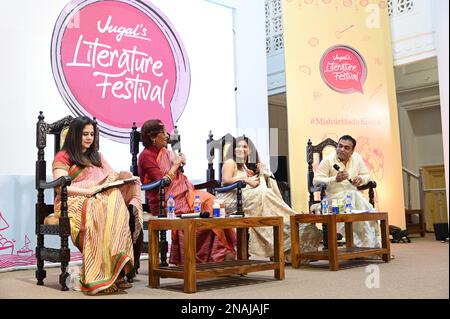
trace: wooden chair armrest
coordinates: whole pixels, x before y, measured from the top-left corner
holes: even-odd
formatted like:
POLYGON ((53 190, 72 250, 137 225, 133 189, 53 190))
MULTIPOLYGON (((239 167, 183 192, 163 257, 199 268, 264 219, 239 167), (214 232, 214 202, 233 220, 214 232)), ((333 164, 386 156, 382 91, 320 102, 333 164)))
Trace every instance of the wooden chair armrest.
POLYGON ((148 184, 141 185, 141 190, 145 191, 150 190, 152 190, 160 187, 164 187, 170 184, 170 180, 166 178, 163 178, 161 179, 148 184))
POLYGON ((357 187, 358 190, 364 190, 372 188, 376 188, 377 185, 375 181, 369 181, 367 184, 363 185, 357 187))
POLYGON ((238 188, 244 188, 246 187, 246 183, 243 181, 238 181, 234 183, 223 187, 219 187, 215 188, 215 191, 220 193, 225 192, 238 188))
POLYGON ((208 181, 203 183, 194 185, 194 188, 197 189, 213 188, 214 189, 219 186, 220 186, 219 182, 215 180, 211 180, 213 181, 208 181))
POLYGON ((62 187, 66 187, 70 185, 71 183, 71 177, 67 176, 62 176, 57 179, 49 182, 44 181, 40 181, 39 184, 39 188, 42 189, 46 189, 55 188, 60 186, 62 187))

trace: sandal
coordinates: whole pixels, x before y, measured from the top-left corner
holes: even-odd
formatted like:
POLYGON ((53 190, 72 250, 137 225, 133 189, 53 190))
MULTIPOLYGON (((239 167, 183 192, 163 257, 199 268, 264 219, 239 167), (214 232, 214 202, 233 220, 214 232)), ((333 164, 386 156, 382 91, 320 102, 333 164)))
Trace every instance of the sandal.
POLYGON ((118 289, 123 290, 127 289, 132 288, 132 284, 127 281, 123 278, 116 280, 115 284, 118 289))

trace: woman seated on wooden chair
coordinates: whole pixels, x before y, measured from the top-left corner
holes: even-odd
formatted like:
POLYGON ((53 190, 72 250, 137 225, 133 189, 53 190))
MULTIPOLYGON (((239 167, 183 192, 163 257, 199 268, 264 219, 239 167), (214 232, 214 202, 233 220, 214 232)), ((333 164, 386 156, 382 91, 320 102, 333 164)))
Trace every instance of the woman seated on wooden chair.
MULTIPOLYGON (((68 188, 68 215, 70 219, 71 237, 74 244, 83 254, 83 262, 80 274, 80 290, 88 294, 107 293, 116 292, 120 289, 130 288, 131 284, 124 280, 123 276, 133 270, 134 259, 140 256, 133 256, 133 244, 142 228, 143 216, 139 181, 102 191, 100 190, 111 182, 133 177, 130 172, 114 172, 102 155, 95 148, 95 135, 96 126, 94 121, 87 117, 77 117, 71 123, 62 150, 56 154, 52 166, 54 179, 69 175, 73 180, 68 188), (128 204, 133 206, 135 221, 135 230, 132 238, 130 231, 128 204)), ((46 219, 45 224, 52 224, 59 219, 61 201, 59 193, 55 200, 55 214, 46 219)))
MULTIPOLYGON (((169 195, 173 195, 175 202, 175 214, 192 213, 195 196, 199 196, 201 200, 202 204, 201 210, 210 212, 211 217, 214 196, 204 191, 195 190, 193 185, 184 174, 180 171, 180 167, 185 164, 185 157, 183 153, 176 154, 166 149, 169 140, 169 136, 162 122, 158 119, 153 119, 145 122, 142 127, 141 132, 141 139, 145 148, 140 154, 138 160, 138 172, 142 183, 146 184, 163 178, 167 178, 171 181, 169 185, 166 189, 166 201, 169 195)), ((236 237, 234 230, 228 229, 214 229, 212 230, 197 230, 196 236, 197 248, 196 254, 197 262, 203 263, 210 262, 218 262, 235 258, 236 253, 235 249, 236 237)), ((183 231, 172 231, 169 263, 178 265, 183 263, 184 256, 183 235, 183 231)), ((159 207, 159 198, 158 189, 146 191, 146 198, 148 199, 149 207, 151 212, 157 212, 159 207)))
MULTIPOLYGON (((291 215, 297 214, 283 200, 276 181, 273 176, 260 161, 258 153, 252 141, 248 137, 241 136, 236 139, 233 151, 229 150, 229 154, 222 168, 222 184, 225 186, 241 180, 247 182, 247 187, 242 189, 243 207, 245 216, 282 216, 284 220, 284 246, 286 259, 290 262, 290 250, 291 246, 289 221, 291 215)), ((273 258, 273 232, 271 228, 267 227, 258 227, 256 228, 250 228, 249 239, 249 253, 252 255, 273 258)), ((300 224, 300 242, 302 251, 317 251, 321 237, 320 232, 315 225, 309 224, 300 224)), ((236 211, 236 205, 234 191, 230 191, 220 196, 225 202, 227 213, 232 213, 236 211)))

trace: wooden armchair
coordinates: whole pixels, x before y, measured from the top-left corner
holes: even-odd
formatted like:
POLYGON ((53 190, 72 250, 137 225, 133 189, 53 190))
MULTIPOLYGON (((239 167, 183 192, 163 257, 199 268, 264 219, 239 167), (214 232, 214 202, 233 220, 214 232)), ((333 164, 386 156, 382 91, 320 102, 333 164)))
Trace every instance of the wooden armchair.
MULTIPOLYGON (((37 191, 37 201, 35 207, 35 211, 37 243, 36 250, 37 268, 36 273, 37 285, 43 285, 43 281, 46 276, 46 272, 44 269, 44 262, 47 261, 61 263, 61 273, 59 277, 59 282, 63 291, 69 290, 65 282, 69 275, 67 271, 68 264, 70 260, 70 251, 68 240, 70 233, 70 223, 68 215, 68 205, 67 201, 68 197, 67 188, 71 183, 71 178, 68 176, 63 176, 55 180, 49 181, 46 180, 46 171, 45 150, 47 143, 47 135, 54 135, 54 155, 61 149, 65 135, 73 117, 69 116, 50 124, 44 121, 43 111, 39 113, 36 129, 36 146, 38 149, 38 154, 36 164, 36 174, 35 187, 37 191), (58 225, 48 225, 44 224, 45 218, 54 212, 54 203, 46 204, 44 191, 47 189, 53 189, 56 196, 56 187, 61 187, 61 214, 58 225), (60 236, 60 248, 55 248, 45 247, 45 235, 60 236)), ((134 216, 130 207, 130 228, 134 228, 134 216)), ((96 143, 95 147, 98 149, 99 133, 97 129, 96 133, 96 143)), ((126 275, 131 283, 134 274, 126 275)))
MULTIPOLYGON (((218 140, 214 140, 212 132, 210 131, 208 136, 207 145, 207 156, 208 160, 207 179, 208 183, 215 184, 219 186, 208 188, 208 191, 214 194, 228 191, 236 189, 237 213, 238 214, 244 215, 242 207, 242 188, 246 186, 244 182, 238 182, 220 188, 222 177, 222 170, 223 162, 227 159, 232 158, 234 149, 236 144, 236 139, 231 134, 227 134, 218 140), (214 168, 214 163, 216 159, 216 149, 217 151, 217 179, 216 176, 216 171, 214 168)), ((290 194, 290 188, 288 183, 277 179, 277 184, 283 199, 289 206, 291 205, 290 194)), ((284 164, 286 167, 286 158, 284 158, 284 164)), ((205 184, 199 185, 204 188, 205 184)))
POLYGON ((221 187, 222 183, 222 168, 224 161, 232 157, 234 147, 236 140, 231 134, 227 134, 217 140, 214 140, 212 132, 210 131, 208 136, 207 145, 207 153, 208 165, 206 177, 207 181, 205 184, 196 185, 196 189, 207 188, 208 192, 214 194, 227 192, 236 189, 236 202, 237 210, 236 214, 244 216, 242 197, 242 188, 246 188, 246 183, 243 181, 239 181, 229 185, 221 187), (216 176, 216 171, 214 168, 214 162, 216 158, 216 149, 218 153, 217 160, 217 179, 216 176))
POLYGON ((67 267, 70 260, 70 250, 68 242, 68 238, 70 235, 70 222, 68 217, 67 188, 71 183, 71 178, 67 176, 60 177, 57 180, 46 182, 46 164, 44 151, 46 146, 47 135, 51 134, 55 136, 54 141, 54 153, 60 150, 61 132, 68 127, 73 118, 72 116, 68 116, 54 123, 50 124, 44 122, 43 112, 40 112, 36 128, 36 146, 38 149, 38 155, 36 163, 36 174, 35 187, 37 191, 37 202, 35 207, 36 217, 36 227, 37 243, 36 250, 37 268, 36 273, 37 285, 43 285, 43 281, 46 276, 46 272, 44 269, 44 261, 61 262, 61 273, 59 277, 59 282, 63 291, 69 290, 65 282, 69 275, 67 271, 67 267), (53 204, 46 204, 44 194, 45 189, 55 189, 61 186, 61 215, 58 225, 44 225, 44 219, 55 211, 53 204), (45 247, 45 235, 58 235, 60 238, 60 248, 49 248, 45 247))
MULTIPOLYGON (((146 199, 143 204, 144 215, 143 230, 148 230, 148 221, 151 216, 166 217, 165 200, 165 187, 171 182, 167 179, 162 178, 162 179, 141 186, 141 190, 144 191, 158 189, 159 195, 159 203, 160 203, 158 211, 151 211, 146 199)), ((141 132, 137 130, 137 128, 135 121, 132 126, 132 130, 130 133, 130 152, 132 156, 132 161, 130 169, 134 176, 139 176, 138 171, 138 155, 140 151, 141 136, 141 132)), ((166 236, 166 231, 160 231, 160 259, 161 257, 160 266, 168 266, 167 258, 168 248, 168 244, 166 236)), ((178 133, 177 127, 175 127, 174 133, 170 136, 169 143, 172 147, 172 150, 180 150, 180 137, 178 133)), ((142 244, 135 252, 135 256, 140 255, 141 252, 148 253, 148 241, 144 240, 143 231, 139 237, 142 244)), ((137 258, 138 266, 140 265, 139 257, 137 258)))

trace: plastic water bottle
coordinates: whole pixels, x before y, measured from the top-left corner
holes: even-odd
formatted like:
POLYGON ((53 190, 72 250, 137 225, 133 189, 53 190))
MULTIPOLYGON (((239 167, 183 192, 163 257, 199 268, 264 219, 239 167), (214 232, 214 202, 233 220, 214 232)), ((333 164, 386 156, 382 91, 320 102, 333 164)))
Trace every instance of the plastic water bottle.
POLYGON ((327 197, 328 196, 324 196, 321 202, 321 211, 322 215, 327 214, 328 214, 328 207, 329 205, 327 197))
POLYGON ((214 199, 213 208, 213 217, 220 217, 220 202, 216 199, 215 201, 214 199))
POLYGON ((344 212, 344 202, 341 196, 338 196, 338 208, 339 214, 343 214, 344 212))
POLYGON ((351 213, 352 211, 352 202, 350 194, 347 194, 345 204, 345 213, 351 213))
POLYGON ((169 195, 169 197, 167 201, 167 217, 168 219, 172 219, 176 218, 175 213, 175 202, 173 196, 174 195, 169 195))
POLYGON ((200 198, 200 196, 198 195, 195 196, 194 205, 194 213, 200 213, 201 211, 201 203, 202 205, 200 198))
POLYGON ((226 211, 225 204, 223 200, 219 200, 220 208, 220 217, 224 218, 225 216, 226 218, 226 211))
POLYGON ((335 214, 339 214, 339 211, 338 202, 336 198, 332 199, 332 213, 335 214))

